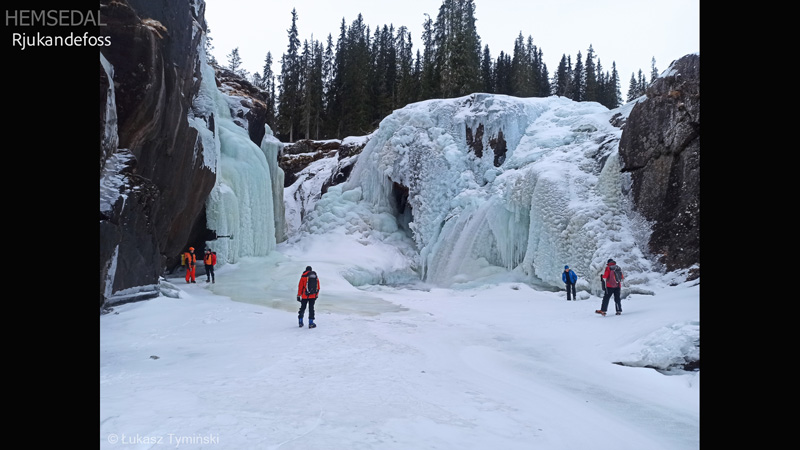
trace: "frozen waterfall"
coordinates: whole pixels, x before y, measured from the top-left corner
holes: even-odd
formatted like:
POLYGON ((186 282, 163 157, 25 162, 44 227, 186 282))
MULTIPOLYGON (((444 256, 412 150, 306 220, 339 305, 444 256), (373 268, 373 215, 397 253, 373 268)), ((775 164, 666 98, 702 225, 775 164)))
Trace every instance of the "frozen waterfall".
POLYGON ((578 288, 600 291, 599 277, 608 258, 614 258, 626 271, 627 286, 643 283, 652 266, 634 238, 647 235, 647 228, 628 208, 626 188, 631 181, 620 170, 617 149, 621 131, 608 122, 615 113, 627 114, 631 107, 610 110, 595 102, 576 102, 562 97, 518 98, 501 95, 477 94, 460 98, 424 101, 401 108, 384 119, 364 149, 347 183, 328 190, 302 227, 305 233, 323 233, 339 228, 363 241, 396 243, 408 258, 408 264, 425 281, 436 285, 453 286, 501 274, 512 274, 560 288, 563 265, 568 265, 579 274, 578 288))
POLYGON ((246 130, 234 121, 230 113, 231 108, 242 108, 237 98, 225 94, 216 87, 214 69, 203 60, 201 66, 202 78, 200 91, 194 103, 194 111, 189 120, 198 131, 204 147, 204 163, 217 173, 215 185, 206 202, 207 228, 216 232, 218 239, 205 243, 209 248, 217 252, 218 264, 235 263, 245 256, 263 256, 275 249, 277 239, 285 239, 286 229, 283 214, 283 172, 277 165, 277 156, 282 146, 267 126, 265 136, 260 147, 251 141, 246 130))

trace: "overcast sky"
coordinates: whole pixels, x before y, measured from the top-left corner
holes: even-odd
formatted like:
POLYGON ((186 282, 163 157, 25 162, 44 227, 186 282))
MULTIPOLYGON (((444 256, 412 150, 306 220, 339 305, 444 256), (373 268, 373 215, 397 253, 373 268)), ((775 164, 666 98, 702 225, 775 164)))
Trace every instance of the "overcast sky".
MULTIPOLYGON (((488 44, 493 60, 502 52, 513 52, 514 41, 521 32, 524 37, 532 36, 533 42, 543 53, 551 77, 563 54, 571 56, 573 64, 579 51, 584 59, 590 44, 606 73, 614 61, 621 80, 621 90, 624 97, 631 75, 641 69, 649 81, 653 56, 659 72, 665 70, 672 61, 685 55, 700 52, 700 23, 699 0, 475 0, 478 33, 481 39, 481 48, 488 44)), ((422 25, 427 12, 434 20, 442 0, 403 0, 390 2, 373 0, 206 0, 206 18, 212 40, 214 57, 225 66, 231 50, 238 47, 244 68, 251 73, 262 73, 267 51, 273 55, 273 72, 280 73, 280 56, 287 50, 292 8, 296 9, 298 17, 297 25, 300 42, 313 38, 324 42, 331 33, 335 45, 342 19, 350 26, 360 12, 371 33, 378 26, 393 24, 395 29, 405 25, 411 33, 414 50, 422 50, 422 25)))

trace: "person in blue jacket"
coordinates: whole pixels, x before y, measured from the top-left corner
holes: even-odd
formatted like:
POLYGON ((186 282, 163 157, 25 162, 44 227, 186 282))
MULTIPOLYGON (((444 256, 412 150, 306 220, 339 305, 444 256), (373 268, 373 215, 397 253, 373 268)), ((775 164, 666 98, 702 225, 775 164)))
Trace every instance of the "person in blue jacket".
POLYGON ((575 284, 577 280, 577 276, 575 272, 569 269, 569 265, 565 265, 564 270, 562 274, 562 281, 566 284, 567 296, 567 301, 573 300, 577 300, 575 284))

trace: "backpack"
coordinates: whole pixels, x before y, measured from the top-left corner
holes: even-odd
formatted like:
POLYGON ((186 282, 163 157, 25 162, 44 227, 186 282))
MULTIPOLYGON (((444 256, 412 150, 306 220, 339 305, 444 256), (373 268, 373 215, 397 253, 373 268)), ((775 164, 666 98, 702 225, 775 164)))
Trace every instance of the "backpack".
POLYGON ((618 265, 615 265, 613 270, 617 284, 621 283, 623 279, 623 275, 621 269, 618 265))
POLYGON ((307 279, 305 290, 306 294, 309 295, 318 294, 318 280, 317 275, 314 271, 308 272, 307 279))

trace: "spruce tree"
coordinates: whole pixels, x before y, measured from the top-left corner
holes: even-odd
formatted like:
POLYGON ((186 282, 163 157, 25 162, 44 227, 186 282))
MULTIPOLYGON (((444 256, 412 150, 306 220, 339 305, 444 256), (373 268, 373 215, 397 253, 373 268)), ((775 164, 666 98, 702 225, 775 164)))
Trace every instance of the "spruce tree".
POLYGON ((413 77, 413 85, 416 88, 412 90, 411 102, 415 102, 422 99, 421 93, 422 89, 422 56, 420 51, 418 48, 414 62, 413 77))
POLYGON ((658 70, 656 67, 656 61, 654 57, 652 57, 651 64, 651 76, 650 83, 654 82, 658 77, 659 75, 658 70))
POLYGON ((318 41, 314 40, 312 35, 311 42, 304 41, 303 52, 301 57, 303 72, 301 85, 302 89, 302 105, 301 124, 304 132, 303 135, 306 139, 319 139, 321 123, 323 113, 322 109, 323 103, 323 81, 322 77, 323 55, 322 45, 318 41))
POLYGON ((573 71, 572 92, 572 99, 576 101, 583 101, 585 97, 585 81, 584 77, 585 75, 583 67, 582 57, 580 50, 577 55, 577 59, 573 71))
POLYGON ((302 137, 309 139, 310 135, 313 96, 311 93, 313 83, 312 64, 313 58, 311 49, 308 40, 303 40, 303 50, 300 57, 301 65, 300 91, 301 101, 300 122, 302 133, 302 137))
POLYGON ((566 55, 563 54, 553 78, 552 89, 554 95, 561 96, 566 96, 568 83, 567 60, 566 55))
POLYGON ((439 88, 442 98, 458 97, 480 90, 480 63, 481 53, 480 40, 475 24, 475 7, 474 0, 444 0, 438 14, 433 33, 436 48, 435 63, 439 78, 439 88))
POLYGON ((401 107, 414 102, 414 92, 416 88, 413 73, 414 69, 413 66, 414 62, 413 59, 411 35, 405 26, 401 26, 398 30, 395 40, 396 65, 397 77, 397 96, 396 101, 393 107, 401 107))
POLYGON ((376 127, 380 120, 391 112, 394 107, 395 98, 396 66, 396 53, 394 43, 393 28, 383 24, 383 27, 376 27, 370 53, 371 60, 370 65, 370 118, 369 123, 371 128, 376 127))
POLYGON ((495 64, 494 71, 495 93, 508 95, 512 95, 511 63, 511 56, 506 54, 502 51, 501 51, 495 64))
POLYGON ((549 82, 549 73, 546 65, 543 61, 543 53, 541 49, 538 49, 537 66, 541 68, 536 72, 539 74, 538 79, 539 87, 537 95, 541 97, 546 97, 552 95, 549 82))
POLYGON ((591 43, 587 51, 586 60, 584 68, 585 73, 584 78, 584 93, 581 98, 582 101, 599 101, 598 82, 598 75, 594 61, 594 51, 591 43))
POLYGON ((643 73, 641 69, 640 69, 638 73, 638 90, 639 96, 644 95, 646 92, 647 84, 646 77, 643 73))
POLYGON ((329 119, 327 125, 327 135, 331 137, 342 138, 344 124, 342 95, 344 87, 344 75, 346 68, 346 62, 345 60, 347 44, 347 29, 345 19, 342 18, 339 35, 336 46, 331 69, 330 82, 328 86, 326 106, 326 115, 329 119))
POLYGON ((276 121, 275 98, 275 76, 272 69, 273 62, 271 52, 268 52, 264 62, 262 81, 262 87, 266 92, 266 123, 272 128, 276 127, 275 119, 276 121))
POLYGON ((345 43, 342 72, 342 82, 340 96, 343 125, 339 137, 344 137, 348 135, 362 135, 370 133, 369 100, 370 60, 370 43, 369 28, 364 24, 363 17, 360 13, 348 29, 345 43))
POLYGON ((262 76, 262 83, 260 87, 265 90, 269 90, 271 80, 273 76, 272 65, 273 62, 271 52, 267 52, 267 53, 262 71, 263 75, 262 76))
POLYGON ((453 50, 450 47, 452 41, 447 38, 452 32, 447 28, 452 28, 453 25, 450 20, 452 8, 453 0, 444 0, 440 6, 437 18, 433 25, 434 59, 433 64, 434 98, 445 98, 450 96, 448 90, 451 85, 451 60, 449 56, 453 50))
POLYGON ((533 44, 532 36, 529 35, 527 39, 525 50, 527 55, 527 66, 526 70, 528 74, 527 76, 529 85, 528 89, 531 96, 537 97, 541 96, 541 86, 542 64, 537 46, 533 44))
POLYGON ((574 96, 574 92, 575 88, 573 83, 574 81, 574 72, 571 60, 571 55, 567 55, 567 65, 565 93, 564 96, 573 100, 574 96))
POLYGON ((310 95, 312 96, 311 105, 312 110, 311 115, 312 124, 311 126, 314 139, 320 139, 322 124, 324 113, 324 77, 323 73, 324 63, 324 51, 321 42, 313 40, 314 44, 312 50, 313 60, 311 66, 311 75, 310 80, 311 86, 309 89, 310 95))
POLYGON ((333 88, 334 73, 334 46, 331 34, 328 34, 323 58, 322 69, 322 110, 321 114, 322 118, 321 131, 323 138, 329 138, 334 135, 331 130, 330 102, 331 98, 331 92, 333 88))
POLYGON ((597 62, 595 67, 596 79, 596 97, 595 101, 607 106, 607 97, 606 86, 608 77, 608 73, 603 73, 603 69, 602 64, 598 57, 597 62))
POLYGON ((638 98, 638 94, 639 90, 638 87, 638 83, 634 74, 632 72, 629 84, 629 88, 627 94, 627 102, 630 102, 638 98))
POLYGON ((289 42, 286 53, 282 57, 281 63, 282 67, 280 79, 281 83, 279 99, 279 127, 282 133, 288 137, 289 142, 294 142, 295 135, 298 131, 300 126, 301 105, 300 86, 302 71, 299 54, 300 43, 297 28, 297 14, 295 9, 292 9, 292 23, 288 33, 289 42))
POLYGON ((481 71, 480 66, 482 50, 481 47, 481 40, 476 28, 476 9, 475 0, 462 0, 461 10, 462 22, 461 36, 460 41, 462 45, 459 52, 461 56, 462 63, 460 71, 460 79, 457 85, 458 91, 456 95, 461 96, 480 91, 481 85, 481 71))
POLYGON ((241 60, 238 47, 236 47, 226 56, 228 59, 228 69, 235 74, 239 74, 242 61, 241 60))
POLYGON ((511 89, 512 95, 519 97, 530 97, 534 95, 533 90, 533 81, 531 75, 532 71, 531 68, 532 62, 530 58, 530 52, 525 43, 521 31, 515 41, 511 63, 511 89))
POLYGON ((263 88, 263 80, 261 75, 259 72, 255 72, 251 77, 250 82, 254 86, 259 88, 263 88))
POLYGON ((394 108, 397 107, 397 51, 395 46, 394 25, 383 25, 380 35, 380 58, 382 61, 382 71, 381 85, 384 96, 383 101, 376 117, 373 118, 373 122, 376 127, 381 119, 391 113, 394 108))
POLYGON ((210 27, 207 26, 206 29, 204 47, 207 60, 208 64, 209 64, 215 67, 219 65, 213 54, 212 51, 214 49, 214 45, 212 44, 213 38, 210 34, 210 27))
POLYGON ((481 76, 483 87, 483 92, 488 93, 494 93, 493 61, 492 61, 489 46, 485 45, 481 61, 481 76))
POLYGON ((621 105, 621 101, 620 82, 616 66, 615 61, 612 61, 612 69, 611 76, 609 80, 607 88, 609 93, 609 103, 608 107, 612 109, 619 107, 621 105))
POLYGON ((423 23, 423 58, 421 66, 421 83, 420 90, 422 99, 429 99, 439 97, 439 85, 438 81, 439 77, 438 73, 436 57, 437 52, 433 21, 429 15, 425 14, 426 19, 423 23))

